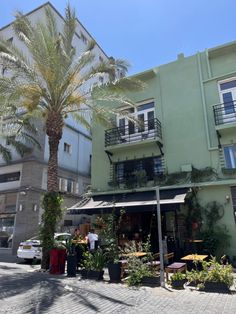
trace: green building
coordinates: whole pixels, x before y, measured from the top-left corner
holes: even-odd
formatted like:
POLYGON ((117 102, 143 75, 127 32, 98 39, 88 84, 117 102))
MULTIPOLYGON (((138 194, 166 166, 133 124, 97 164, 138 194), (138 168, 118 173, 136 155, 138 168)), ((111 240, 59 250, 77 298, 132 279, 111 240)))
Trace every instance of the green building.
MULTIPOLYGON (((200 231, 209 230, 212 223, 214 228, 226 226, 231 237, 229 246, 223 244, 221 251, 231 256, 236 256, 236 41, 228 44, 205 50, 189 57, 179 54, 177 60, 137 74, 137 78, 145 82, 146 86, 144 90, 128 95, 136 102, 136 108, 127 109, 140 123, 135 123, 122 116, 122 111, 128 108, 121 108, 121 115, 115 119, 113 128, 107 129, 95 124, 93 131, 92 178, 92 198, 80 206, 80 212, 91 213, 107 212, 113 208, 126 208, 126 214, 121 238, 141 238, 150 231, 154 242, 156 231, 156 218, 155 185, 160 187, 163 233, 169 241, 169 245, 175 245, 184 250, 189 240, 201 237, 200 231), (210 213, 207 220, 203 209, 199 215, 199 204, 210 213), (218 212, 220 218, 217 222, 213 219, 218 212)), ((223 239, 219 234, 217 238, 223 239)))

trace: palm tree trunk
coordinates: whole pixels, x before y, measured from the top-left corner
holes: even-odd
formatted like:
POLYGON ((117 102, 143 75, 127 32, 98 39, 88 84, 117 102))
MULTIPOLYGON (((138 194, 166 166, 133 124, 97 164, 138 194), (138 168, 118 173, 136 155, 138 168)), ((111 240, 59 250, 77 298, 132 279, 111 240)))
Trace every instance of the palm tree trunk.
MULTIPOLYGON (((50 112, 47 118, 46 123, 46 134, 48 135, 49 151, 49 156, 47 178, 47 193, 58 192, 58 151, 59 143, 61 139, 63 130, 63 119, 61 115, 56 112, 50 112)), ((46 244, 53 243, 54 238, 54 234, 56 230, 56 217, 52 219, 51 215, 56 215, 54 208, 57 206, 50 203, 51 204, 42 209, 44 209, 44 215, 42 231, 43 234, 42 239, 42 255, 41 269, 49 269, 50 255, 50 247, 46 244)))
POLYGON ((61 115, 56 112, 51 112, 48 116, 46 123, 46 134, 48 135, 49 149, 48 174, 47 172, 47 190, 50 191, 58 191, 58 151, 59 143, 61 139, 63 130, 63 119, 61 115))

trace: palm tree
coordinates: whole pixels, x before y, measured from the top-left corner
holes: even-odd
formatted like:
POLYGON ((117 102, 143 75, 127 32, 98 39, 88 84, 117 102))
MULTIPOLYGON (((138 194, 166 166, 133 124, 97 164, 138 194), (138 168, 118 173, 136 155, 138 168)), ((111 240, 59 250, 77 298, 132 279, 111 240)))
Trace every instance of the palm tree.
POLYGON ((134 105, 121 91, 139 88, 141 83, 129 78, 115 79, 118 71, 126 72, 128 64, 124 61, 111 59, 96 64, 94 50, 96 43, 92 40, 80 56, 76 55, 76 50, 73 46, 73 39, 76 35, 76 18, 75 13, 68 4, 65 10, 65 19, 63 31, 59 32, 55 18, 50 8, 45 7, 46 23, 39 22, 33 26, 27 17, 18 12, 13 27, 18 39, 27 47, 30 54, 30 59, 15 46, 4 39, 0 39, 0 59, 10 70, 12 74, 10 78, 2 79, 0 86, 10 105, 12 99, 19 99, 19 107, 24 107, 28 113, 40 114, 45 124, 45 130, 48 137, 49 149, 47 188, 49 194, 44 196, 44 224, 47 235, 43 242, 44 253, 42 266, 48 268, 48 263, 45 256, 49 254, 46 248, 52 243, 57 219, 49 220, 54 216, 60 217, 60 198, 58 194, 58 148, 63 132, 64 119, 70 114, 80 123, 89 128, 89 116, 101 122, 109 122, 110 115, 118 112, 116 108, 110 103, 134 105), (106 83, 90 89, 86 88, 100 75, 104 75, 106 83), (53 207, 59 210, 53 213, 53 207))
POLYGON ((12 99, 11 106, 7 105, 4 95, 0 90, 0 139, 1 137, 0 146, 0 154, 5 162, 7 163, 11 162, 12 158, 12 150, 15 150, 22 158, 26 154, 32 152, 33 147, 37 146, 37 148, 40 148, 40 145, 36 139, 37 130, 30 119, 28 115, 21 112, 17 112, 17 109, 12 99))

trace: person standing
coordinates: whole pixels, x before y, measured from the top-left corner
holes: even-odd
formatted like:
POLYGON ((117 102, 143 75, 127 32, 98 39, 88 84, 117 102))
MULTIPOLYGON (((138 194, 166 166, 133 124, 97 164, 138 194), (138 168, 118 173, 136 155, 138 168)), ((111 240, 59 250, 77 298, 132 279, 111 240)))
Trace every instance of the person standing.
POLYGON ((82 244, 80 243, 79 242, 83 240, 83 238, 81 234, 80 235, 80 231, 79 229, 75 229, 74 231, 73 240, 75 240, 75 248, 74 246, 75 250, 77 263, 77 271, 79 266, 80 267, 83 261, 83 255, 84 249, 82 244))
POLYGON ((89 250, 92 251, 93 251, 98 248, 98 235, 96 234, 94 229, 90 229, 90 230, 87 236, 88 241, 89 245, 89 250))

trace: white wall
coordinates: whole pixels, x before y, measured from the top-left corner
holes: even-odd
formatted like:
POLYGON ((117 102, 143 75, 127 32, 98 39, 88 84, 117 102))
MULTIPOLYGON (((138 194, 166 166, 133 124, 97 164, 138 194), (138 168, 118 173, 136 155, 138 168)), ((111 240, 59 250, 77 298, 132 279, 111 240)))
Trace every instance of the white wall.
MULTIPOLYGON (((63 130, 63 135, 59 145, 58 156, 59 167, 65 168, 72 171, 77 172, 81 172, 81 173, 89 175, 90 169, 90 157, 92 150, 92 145, 91 140, 86 138, 85 136, 70 128, 65 126, 63 130), (64 152, 64 143, 71 145, 71 153, 64 152)), ((44 161, 48 163, 49 155, 49 146, 45 144, 44 157, 44 161)), ((48 144, 48 138, 46 135, 46 141, 48 144)))

